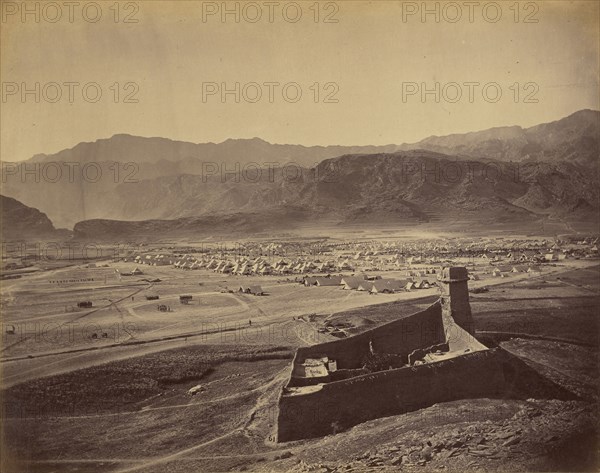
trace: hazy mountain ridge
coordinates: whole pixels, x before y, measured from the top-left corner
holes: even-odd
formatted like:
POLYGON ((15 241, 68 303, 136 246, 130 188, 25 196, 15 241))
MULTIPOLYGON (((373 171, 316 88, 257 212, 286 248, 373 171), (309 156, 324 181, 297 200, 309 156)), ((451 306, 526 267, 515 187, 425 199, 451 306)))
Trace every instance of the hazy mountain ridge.
POLYGON ((193 143, 158 137, 143 137, 124 134, 118 134, 106 139, 99 139, 94 142, 84 142, 54 154, 38 154, 31 158, 30 162, 76 162, 80 163, 117 161, 123 163, 131 162, 139 164, 143 177, 164 175, 164 171, 174 173, 197 173, 202 163, 238 163, 243 166, 249 163, 278 163, 282 165, 291 161, 306 167, 312 167, 322 160, 346 154, 364 154, 391 153, 402 150, 423 149, 453 155, 518 161, 530 159, 553 160, 573 158, 584 163, 590 159, 596 160, 599 147, 600 111, 590 110, 581 110, 559 120, 526 128, 515 126, 498 127, 467 133, 428 137, 416 143, 393 144, 377 146, 310 146, 283 144, 272 144, 260 138, 242 139, 229 139, 220 143, 193 143), (155 167, 163 172, 157 173, 155 167))
MULTIPOLYGON (((187 229, 200 229, 202 222, 212 222, 209 226, 228 216, 229 226, 239 222, 244 231, 261 231, 243 215, 252 215, 268 228, 293 224, 286 211, 302 222, 328 221, 340 224, 416 223, 458 218, 483 223, 491 220, 534 219, 548 217, 597 220, 599 206, 598 151, 599 111, 583 110, 558 121, 525 129, 517 126, 497 128, 460 135, 427 138, 417 144, 401 146, 422 148, 394 152, 395 145, 380 147, 305 147, 297 145, 272 145, 260 139, 236 140, 198 145, 159 138, 144 138, 119 135, 92 143, 83 143, 54 155, 39 155, 31 159, 37 163, 60 162, 100 163, 103 178, 91 183, 76 171, 73 182, 33 182, 10 176, 3 185, 3 193, 45 212, 58 226, 71 226, 79 222, 116 220, 137 222, 145 220, 201 219, 181 224, 187 229), (256 180, 253 166, 247 174, 233 164, 239 156, 260 163, 284 163, 300 157, 306 162, 320 162, 312 168, 291 167, 291 174, 270 164, 256 180), (116 174, 113 161, 130 162, 133 155, 142 156, 139 167, 133 170, 120 166, 116 174), (203 155, 215 161, 205 161, 187 154, 202 147, 212 150, 203 155), (462 168, 460 178, 453 177, 457 164, 462 168), (351 150, 332 157, 321 157, 344 150, 351 150), (210 170, 204 167, 206 162, 212 163, 210 170)), ((144 226, 131 226, 139 231, 144 226)))
POLYGON ((100 139, 93 142, 85 142, 51 155, 41 154, 32 157, 30 161, 39 162, 61 161, 68 162, 102 162, 106 161, 133 162, 146 165, 163 161, 172 162, 188 161, 190 165, 194 160, 209 163, 238 163, 242 165, 250 163, 264 163, 273 162, 281 164, 294 162, 302 166, 313 166, 323 159, 344 154, 359 153, 392 152, 398 149, 398 145, 370 146, 308 146, 288 144, 272 144, 260 138, 242 139, 228 139, 220 143, 193 143, 158 137, 143 137, 126 134, 118 134, 106 139, 100 139))
POLYGON ((400 149, 426 149, 447 154, 465 156, 473 158, 488 158, 506 161, 524 161, 528 160, 555 161, 567 159, 584 165, 597 164, 600 147, 600 111, 582 110, 559 120, 526 128, 517 126, 493 128, 486 130, 462 134, 455 134, 444 136, 432 136, 413 144, 403 144, 400 149))

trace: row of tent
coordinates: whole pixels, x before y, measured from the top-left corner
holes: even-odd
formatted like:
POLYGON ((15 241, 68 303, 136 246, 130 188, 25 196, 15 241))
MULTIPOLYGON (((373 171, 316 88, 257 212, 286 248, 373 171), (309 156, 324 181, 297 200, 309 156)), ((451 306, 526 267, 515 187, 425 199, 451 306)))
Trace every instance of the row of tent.
POLYGON ((174 263, 174 266, 181 269, 206 269, 226 274, 247 275, 259 274, 258 275, 305 273, 308 271, 331 272, 344 270, 346 271, 355 269, 346 260, 340 263, 330 262, 311 262, 299 260, 291 261, 280 260, 272 264, 260 258, 252 259, 245 259, 235 262, 227 260, 219 260, 214 258, 207 261, 197 259, 186 255, 174 263))
POLYGON ((491 272, 492 276, 497 277, 502 277, 509 274, 514 273, 518 273, 541 274, 541 268, 536 265, 529 266, 519 265, 516 266, 504 265, 501 266, 495 266, 491 272))
POLYGON ((345 290, 351 290, 364 291, 372 293, 392 293, 417 289, 427 289, 436 286, 435 280, 430 280, 422 278, 413 280, 409 279, 368 279, 363 276, 309 276, 304 278, 301 282, 304 286, 335 287, 340 287, 345 290))

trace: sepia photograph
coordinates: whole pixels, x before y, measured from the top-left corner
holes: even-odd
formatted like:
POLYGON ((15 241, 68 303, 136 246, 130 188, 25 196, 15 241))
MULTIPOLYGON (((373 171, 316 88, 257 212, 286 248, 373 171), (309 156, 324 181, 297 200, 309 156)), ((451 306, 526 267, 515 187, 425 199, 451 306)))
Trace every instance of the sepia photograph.
POLYGON ((403 1, 399 0, 216 0, 0 0, 0 332, 0 473, 339 473, 438 472, 459 473, 596 472, 600 470, 600 8, 598 0, 403 1))

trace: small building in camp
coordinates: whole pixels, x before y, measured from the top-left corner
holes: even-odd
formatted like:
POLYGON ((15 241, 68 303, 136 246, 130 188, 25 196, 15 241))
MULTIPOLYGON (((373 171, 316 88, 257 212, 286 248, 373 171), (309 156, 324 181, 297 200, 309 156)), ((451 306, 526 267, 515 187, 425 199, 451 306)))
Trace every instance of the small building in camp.
POLYGON ((240 292, 245 294, 260 295, 264 295, 264 292, 261 286, 257 285, 252 285, 250 286, 241 286, 239 287, 238 292, 240 292))

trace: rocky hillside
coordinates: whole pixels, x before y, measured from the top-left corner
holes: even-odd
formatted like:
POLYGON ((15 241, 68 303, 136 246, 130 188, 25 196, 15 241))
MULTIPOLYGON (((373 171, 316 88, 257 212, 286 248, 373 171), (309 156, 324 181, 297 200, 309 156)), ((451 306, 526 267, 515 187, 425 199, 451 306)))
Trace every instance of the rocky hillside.
POLYGON ((132 193, 131 187, 119 186, 111 197, 116 210, 130 222, 117 222, 109 220, 87 220, 75 225, 75 236, 90 238, 100 235, 131 236, 248 233, 283 230, 305 225, 318 226, 336 226, 363 225, 374 227, 428 223, 470 222, 479 226, 502 223, 507 225, 549 218, 568 221, 584 221, 597 218, 600 185, 597 178, 580 166, 566 162, 521 166, 494 161, 481 162, 458 160, 454 157, 423 151, 410 151, 401 153, 370 155, 349 155, 327 160, 297 178, 291 179, 279 173, 256 182, 213 179, 205 183, 201 176, 190 175, 165 177, 140 182, 132 193))
POLYGON ((2 240, 10 240, 48 237, 55 234, 55 229, 51 221, 45 214, 34 208, 27 206, 12 198, 0 195, 1 221, 2 240))

